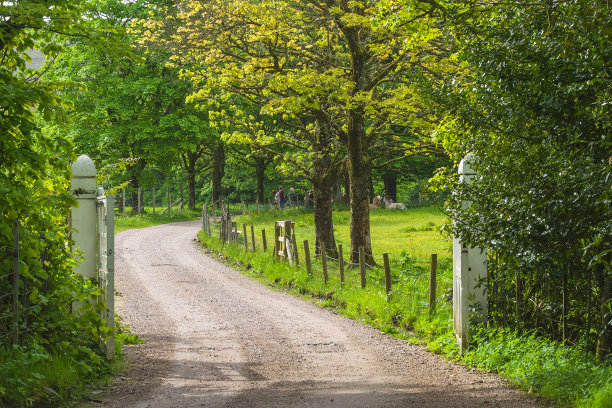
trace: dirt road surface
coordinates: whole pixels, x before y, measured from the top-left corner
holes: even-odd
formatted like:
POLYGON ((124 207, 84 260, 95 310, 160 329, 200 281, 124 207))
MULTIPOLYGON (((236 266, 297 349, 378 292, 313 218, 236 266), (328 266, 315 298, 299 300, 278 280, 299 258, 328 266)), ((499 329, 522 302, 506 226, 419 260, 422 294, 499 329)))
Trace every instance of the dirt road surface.
POLYGON ((117 299, 117 311, 135 332, 146 340, 145 344, 128 346, 126 351, 130 364, 128 371, 120 376, 95 406, 121 407, 381 407, 535 407, 539 404, 531 397, 508 387, 497 377, 449 363, 415 345, 409 345, 369 327, 284 293, 276 292, 204 255, 194 240, 199 222, 184 222, 122 232, 116 236, 116 289, 123 295, 117 299))

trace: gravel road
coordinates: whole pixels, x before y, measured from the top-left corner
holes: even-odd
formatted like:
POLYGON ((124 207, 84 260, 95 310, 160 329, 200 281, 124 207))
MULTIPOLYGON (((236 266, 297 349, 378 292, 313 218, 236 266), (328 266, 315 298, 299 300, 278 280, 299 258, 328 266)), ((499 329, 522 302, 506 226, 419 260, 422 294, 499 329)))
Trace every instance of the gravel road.
POLYGON ((460 407, 537 407, 539 402, 529 396, 510 388, 499 378, 447 362, 415 345, 410 345, 303 300, 274 291, 206 256, 195 242, 199 222, 184 222, 122 232, 116 236, 116 289, 123 295, 116 300, 117 311, 136 333, 146 340, 145 344, 128 346, 126 352, 130 365, 126 373, 118 378, 94 406, 117 407, 460 407))

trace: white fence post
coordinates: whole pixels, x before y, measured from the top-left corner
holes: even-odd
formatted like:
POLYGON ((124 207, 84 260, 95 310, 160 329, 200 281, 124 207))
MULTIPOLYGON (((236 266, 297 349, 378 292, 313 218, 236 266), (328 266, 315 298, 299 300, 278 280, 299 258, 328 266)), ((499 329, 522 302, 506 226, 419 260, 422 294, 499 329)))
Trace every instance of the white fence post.
POLYGON ((71 185, 71 190, 79 206, 71 208, 71 226, 75 231, 71 234, 75 244, 73 250, 80 249, 83 253, 83 260, 75 267, 75 271, 87 279, 96 279, 99 286, 105 291, 105 295, 99 298, 99 302, 105 302, 105 307, 101 314, 111 332, 111 336, 105 336, 101 341, 101 347, 108 359, 112 359, 114 355, 114 214, 114 196, 105 194, 102 188, 96 189, 96 170, 93 162, 87 155, 81 155, 72 166, 73 177, 71 185))
MULTIPOLYGON (((487 255, 486 248, 473 248, 464 243, 459 238, 453 237, 453 317, 456 336, 459 346, 462 352, 469 348, 469 328, 470 322, 485 322, 487 318, 487 294, 486 290, 487 266, 487 255)), ((469 165, 474 159, 473 155, 469 154, 459 164, 460 183, 471 183, 476 174, 469 165)), ((462 208, 468 208, 470 203, 465 201, 462 208)))
POLYGON ((86 278, 93 279, 97 277, 97 266, 96 262, 97 258, 96 209, 97 196, 96 187, 96 170, 93 162, 87 155, 81 155, 72 166, 73 177, 71 183, 71 190, 77 202, 77 206, 71 208, 71 225, 74 230, 72 233, 74 244, 73 252, 77 247, 83 252, 83 261, 78 264, 75 269, 78 273, 86 278))
POLYGON ((98 190, 97 205, 97 224, 98 246, 98 285, 104 290, 104 294, 100 297, 100 301, 105 302, 105 307, 102 313, 102 318, 106 321, 106 325, 111 331, 111 335, 102 339, 100 343, 102 349, 109 360, 114 358, 114 195, 105 195, 103 188, 101 186, 98 190))

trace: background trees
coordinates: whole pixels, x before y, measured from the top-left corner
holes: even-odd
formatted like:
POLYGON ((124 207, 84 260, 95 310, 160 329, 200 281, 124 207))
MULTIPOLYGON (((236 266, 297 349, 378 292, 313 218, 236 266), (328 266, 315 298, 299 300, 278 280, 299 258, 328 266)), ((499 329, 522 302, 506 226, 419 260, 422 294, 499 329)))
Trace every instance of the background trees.
MULTIPOLYGON (((260 107, 262 114, 269 115, 292 131, 281 138, 284 143, 298 149, 308 149, 307 162, 313 165, 310 177, 315 190, 315 211, 320 238, 334 248, 331 230, 331 189, 341 158, 345 161, 348 172, 352 219, 351 238, 352 257, 356 258, 357 248, 362 246, 371 254, 369 231, 369 203, 371 170, 381 158, 401 159, 405 152, 418 149, 412 144, 429 133, 436 119, 420 100, 414 85, 447 63, 432 64, 445 59, 439 29, 428 15, 436 8, 418 3, 387 2, 374 5, 367 2, 288 2, 276 3, 237 1, 231 3, 183 1, 174 21, 147 21, 146 41, 151 47, 164 42, 187 66, 184 71, 199 90, 193 97, 204 99, 211 98, 210 88, 239 95, 260 107), (399 152, 399 157, 393 156, 392 151, 399 152)), ((170 15, 171 11, 156 7, 158 13, 170 15)))

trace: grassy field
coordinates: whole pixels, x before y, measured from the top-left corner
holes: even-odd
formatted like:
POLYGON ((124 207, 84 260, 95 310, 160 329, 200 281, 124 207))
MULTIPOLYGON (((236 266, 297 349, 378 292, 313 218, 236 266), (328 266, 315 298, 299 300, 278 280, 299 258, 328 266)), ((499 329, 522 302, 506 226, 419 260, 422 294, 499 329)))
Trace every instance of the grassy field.
MULTIPOLYGON (((172 211, 168 214, 160 214, 158 211, 154 216, 152 213, 152 209, 148 207, 145 207, 145 212, 142 216, 134 215, 127 215, 123 217, 118 213, 115 214, 115 226, 114 230, 115 234, 125 230, 131 229, 144 228, 152 226, 174 222, 194 220, 201 214, 200 211, 192 211, 186 209, 182 211, 172 211)), ((129 214, 130 208, 126 208, 126 214, 129 214)))
MULTIPOLYGON (((414 260, 428 261, 431 254, 436 252, 439 260, 450 259, 452 255, 451 241, 442 237, 439 232, 448 219, 436 209, 428 207, 413 208, 408 211, 393 211, 381 209, 375 209, 370 212, 372 248, 376 263, 382 263, 382 253, 389 253, 390 259, 397 262, 403 257, 408 256, 414 260)), ((290 220, 295 223, 296 238, 298 243, 309 240, 311 246, 314 245, 315 230, 312 210, 295 209, 282 212, 250 212, 245 216, 239 216, 235 218, 241 230, 243 223, 250 229, 250 225, 254 225, 256 233, 256 244, 261 245, 261 230, 265 228, 269 242, 274 230, 274 221, 290 220)), ((334 211, 334 231, 337 244, 342 245, 346 252, 350 244, 350 214, 348 210, 334 211)))

